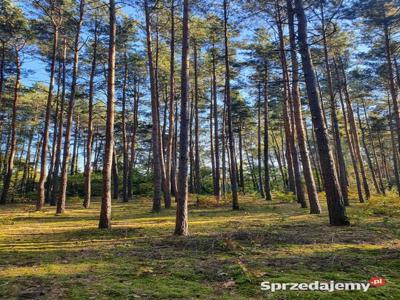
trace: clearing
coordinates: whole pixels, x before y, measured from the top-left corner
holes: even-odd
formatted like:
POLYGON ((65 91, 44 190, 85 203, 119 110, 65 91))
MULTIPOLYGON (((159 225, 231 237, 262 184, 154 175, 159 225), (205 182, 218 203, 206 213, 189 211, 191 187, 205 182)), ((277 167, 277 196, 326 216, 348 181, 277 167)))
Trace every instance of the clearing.
POLYGON ((55 216, 54 207, 46 207, 43 212, 34 212, 34 204, 11 204, 0 208, 0 298, 13 299, 191 299, 358 299, 400 299, 400 206, 398 197, 394 195, 372 199, 366 205, 353 202, 347 211, 353 226, 340 228, 329 226, 322 193, 320 197, 325 212, 321 215, 309 215, 307 209, 299 209, 297 203, 286 200, 287 196, 275 195, 275 201, 269 202, 250 196, 241 196, 242 210, 232 211, 228 202, 216 206, 212 198, 203 198, 198 209, 191 200, 189 222, 190 237, 185 238, 172 236, 175 218, 175 209, 165 210, 158 214, 149 212, 152 200, 145 198, 136 199, 128 203, 113 202, 113 229, 109 231, 97 229, 100 202, 95 201, 89 210, 82 208, 80 199, 69 199, 65 216, 55 216), (308 282, 319 281, 365 282, 374 276, 383 276, 387 281, 386 285, 376 288, 370 288, 368 292, 278 292, 272 293, 261 291, 260 286, 261 281, 282 282, 308 282))

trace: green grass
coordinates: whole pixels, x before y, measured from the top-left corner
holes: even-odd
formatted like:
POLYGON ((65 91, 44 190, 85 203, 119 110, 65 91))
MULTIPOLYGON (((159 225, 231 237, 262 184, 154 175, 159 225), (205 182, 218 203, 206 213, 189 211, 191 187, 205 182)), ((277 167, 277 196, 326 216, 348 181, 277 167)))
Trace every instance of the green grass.
POLYGON ((81 208, 80 199, 69 200, 66 214, 55 217, 55 209, 48 207, 42 212, 34 212, 33 204, 13 204, 0 208, 0 298, 11 299, 233 299, 400 299, 400 200, 394 195, 383 197, 373 197, 369 203, 363 204, 352 202, 348 212, 352 223, 350 227, 328 227, 325 205, 323 215, 309 215, 307 209, 300 209, 297 204, 289 201, 286 195, 276 195, 274 202, 244 196, 240 199, 242 210, 232 211, 227 201, 216 205, 211 198, 201 197, 201 205, 197 209, 194 204, 195 199, 190 203, 189 237, 173 237, 175 214, 174 209, 164 210, 159 214, 150 212, 151 200, 145 197, 126 203, 113 202, 113 227, 111 231, 97 229, 99 209, 99 204, 96 200, 90 209, 81 208), (371 289, 366 293, 360 292, 276 292, 272 294, 260 290, 261 281, 282 282, 345 281, 366 281, 373 276, 384 276, 388 282, 385 286, 371 289))

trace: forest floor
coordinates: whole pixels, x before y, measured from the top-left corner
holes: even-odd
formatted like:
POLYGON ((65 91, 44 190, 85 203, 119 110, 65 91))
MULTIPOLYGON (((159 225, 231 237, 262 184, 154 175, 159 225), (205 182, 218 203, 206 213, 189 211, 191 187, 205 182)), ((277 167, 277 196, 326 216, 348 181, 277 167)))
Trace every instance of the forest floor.
POLYGON ((287 196, 276 195, 275 201, 269 202, 249 196, 240 197, 242 210, 232 211, 228 202, 215 205, 213 199, 202 198, 201 205, 197 209, 191 201, 189 220, 190 237, 173 237, 175 214, 174 209, 164 210, 160 213, 150 213, 151 199, 143 198, 126 203, 113 202, 113 227, 111 231, 97 229, 99 209, 99 202, 95 201, 90 209, 83 209, 79 199, 69 199, 67 211, 63 216, 55 216, 54 208, 47 207, 43 212, 34 212, 34 204, 11 204, 0 208, 0 298, 7 299, 206 299, 400 299, 400 200, 394 196, 374 198, 365 204, 352 202, 347 212, 353 224, 349 227, 329 227, 325 204, 323 215, 309 215, 307 209, 300 209, 297 204, 286 200, 287 196), (381 287, 371 288, 366 292, 329 292, 282 291, 273 293, 260 290, 261 281, 280 282, 313 282, 317 280, 327 282, 334 280, 338 282, 367 282, 372 276, 383 276, 388 283, 381 287))

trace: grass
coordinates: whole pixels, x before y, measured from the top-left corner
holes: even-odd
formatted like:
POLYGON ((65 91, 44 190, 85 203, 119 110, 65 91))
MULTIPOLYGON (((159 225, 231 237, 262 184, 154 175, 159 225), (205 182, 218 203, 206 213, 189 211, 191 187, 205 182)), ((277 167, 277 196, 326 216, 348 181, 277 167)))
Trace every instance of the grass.
POLYGON ((11 299, 245 299, 400 299, 400 200, 394 195, 374 197, 366 204, 352 203, 347 212, 353 225, 349 227, 332 227, 327 225, 326 206, 322 215, 309 215, 307 209, 300 209, 297 204, 289 201, 285 195, 276 195, 275 201, 269 202, 249 196, 241 197, 242 210, 232 211, 228 202, 216 205, 211 198, 202 197, 200 207, 196 208, 193 200, 190 205, 189 237, 172 237, 175 218, 175 210, 164 210, 158 214, 149 212, 152 201, 146 197, 126 203, 113 202, 113 227, 111 231, 97 229, 99 209, 99 204, 96 200, 90 209, 82 209, 79 199, 70 199, 67 212, 61 216, 55 216, 55 209, 48 207, 42 212, 34 212, 33 204, 12 204, 0 208, 0 298, 11 299), (269 293, 260 290, 261 281, 280 282, 347 281, 367 281, 374 276, 383 276, 388 281, 385 286, 371 289, 367 292, 281 292, 269 293))

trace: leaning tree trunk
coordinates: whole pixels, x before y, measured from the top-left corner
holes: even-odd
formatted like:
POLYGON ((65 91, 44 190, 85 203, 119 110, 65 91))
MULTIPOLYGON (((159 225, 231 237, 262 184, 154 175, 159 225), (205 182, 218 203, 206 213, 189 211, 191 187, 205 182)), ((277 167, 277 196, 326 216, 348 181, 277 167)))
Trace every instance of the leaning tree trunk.
POLYGON ((307 188, 308 196, 310 204, 310 214, 319 214, 321 211, 314 179, 307 147, 302 114, 300 97, 297 52, 296 47, 294 23, 294 14, 291 0, 287 0, 290 39, 292 68, 292 94, 294 114, 297 136, 303 169, 304 176, 307 188))
POLYGON ((103 177, 102 198, 99 222, 99 229, 111 229, 111 188, 112 166, 114 147, 114 111, 115 89, 115 68, 116 46, 116 13, 115 0, 109 0, 109 18, 110 22, 109 37, 108 66, 107 91, 107 109, 106 132, 106 140, 103 167, 103 177))
POLYGON ((348 119, 350 126, 350 132, 353 142, 353 146, 354 152, 358 161, 362 178, 364 190, 367 199, 369 199, 370 195, 369 187, 364 167, 363 160, 361 154, 359 139, 358 135, 358 131, 355 120, 351 101, 348 89, 346 75, 343 63, 339 56, 340 65, 342 73, 342 81, 341 81, 344 93, 346 103, 347 107, 348 119))
POLYGON ((295 5, 298 22, 298 37, 306 86, 310 109, 317 141, 322 172, 327 200, 330 224, 337 226, 349 225, 350 223, 346 215, 346 211, 335 170, 331 150, 329 146, 327 133, 324 124, 320 101, 316 85, 315 74, 307 39, 307 23, 302 0, 295 0, 295 5))
POLYGON ((363 126, 361 119, 359 106, 357 104, 357 116, 360 130, 361 134, 361 140, 364 150, 367 160, 368 166, 370 170, 371 176, 373 180, 374 187, 377 193, 377 194, 381 194, 381 191, 377 181, 376 174, 374 168, 369 150, 367 146, 366 139, 365 129, 363 126))
MULTIPOLYGON (((343 98, 341 90, 339 90, 339 94, 340 98, 342 113, 343 111, 343 118, 345 126, 345 131, 349 149, 350 154, 353 166, 355 179, 356 180, 356 184, 359 200, 361 202, 363 202, 363 194, 361 184, 360 171, 359 173, 357 158, 356 159, 356 154, 354 152, 354 148, 353 143, 349 129, 348 122, 347 112, 345 107, 343 98)), ((348 206, 349 202, 345 203, 345 205, 348 206)))

